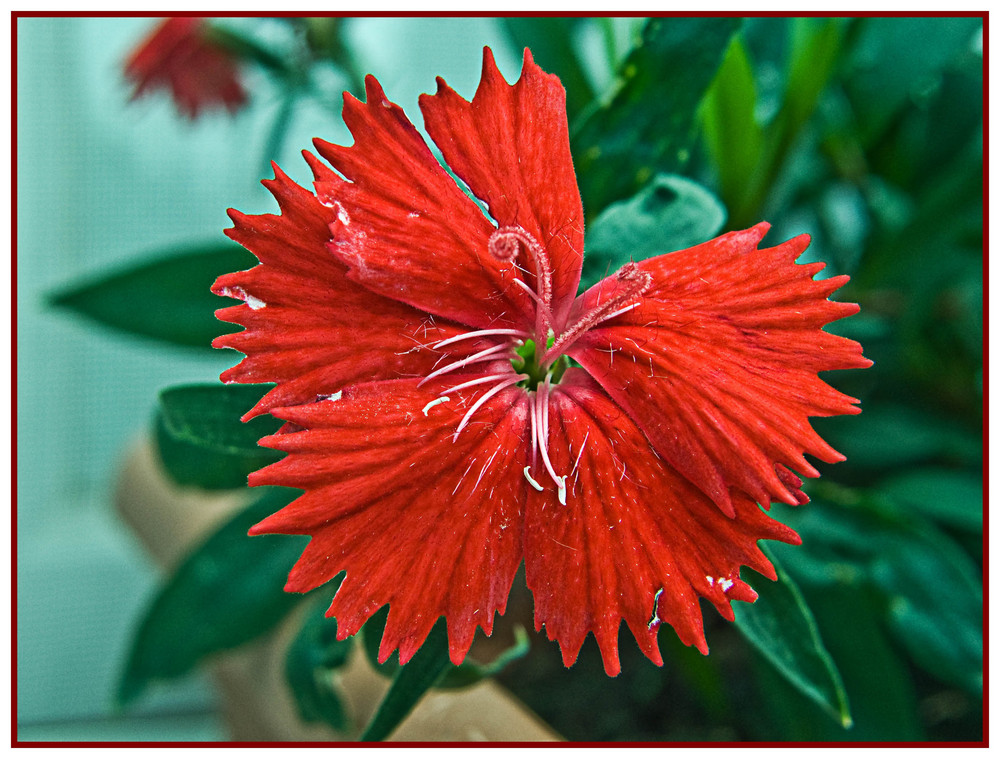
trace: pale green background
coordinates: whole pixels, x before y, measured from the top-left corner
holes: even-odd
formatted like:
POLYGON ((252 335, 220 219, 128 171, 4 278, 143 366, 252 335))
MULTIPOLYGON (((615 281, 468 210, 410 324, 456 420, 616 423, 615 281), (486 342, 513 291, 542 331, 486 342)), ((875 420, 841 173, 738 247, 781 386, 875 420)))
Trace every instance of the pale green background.
MULTIPOLYGON (((17 693, 19 740, 209 740, 225 738, 210 687, 198 676, 157 689, 124 715, 114 711, 112 697, 133 625, 154 591, 158 576, 136 541, 116 519, 110 504, 122 456, 148 424, 157 390, 170 384, 213 380, 230 360, 227 356, 201 355, 125 337, 45 306, 44 296, 77 280, 173 246, 221 239, 230 205, 248 212, 274 211, 273 202, 259 184, 264 144, 279 101, 274 87, 258 75, 249 79, 252 107, 234 119, 221 112, 188 124, 164 95, 130 104, 120 68, 130 49, 154 23, 153 19, 21 19, 17 25, 17 693)), ((419 124, 417 94, 435 89, 434 76, 441 74, 462 94, 470 98, 478 81, 482 45, 491 45, 508 80, 517 77, 520 55, 509 47, 495 19, 363 19, 352 25, 352 38, 364 69, 377 75, 388 93, 419 124)), ((299 152, 315 136, 348 143, 347 131, 332 112, 316 107, 298 111, 278 161, 295 179, 309 181, 299 152)))

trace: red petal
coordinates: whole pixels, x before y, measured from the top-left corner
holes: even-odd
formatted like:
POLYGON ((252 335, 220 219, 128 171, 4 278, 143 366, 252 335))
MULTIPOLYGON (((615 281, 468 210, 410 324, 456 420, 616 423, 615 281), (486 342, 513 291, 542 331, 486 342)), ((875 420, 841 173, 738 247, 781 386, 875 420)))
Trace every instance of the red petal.
POLYGON ((487 245, 495 227, 434 158, 427 145, 399 107, 388 101, 378 82, 371 75, 366 79, 367 103, 345 94, 344 120, 355 138, 354 146, 344 147, 318 140, 315 147, 348 182, 333 176, 315 184, 321 199, 336 211, 331 252, 350 267, 349 276, 372 290, 434 314, 478 327, 533 324, 533 306, 525 294, 512 283, 511 265, 492 256, 487 245))
POLYGON ((423 642, 438 616, 446 615, 453 663, 461 662, 471 644, 478 624, 490 635, 495 611, 503 614, 510 587, 522 555, 522 522, 526 483, 521 474, 525 462, 526 394, 518 388, 501 391, 475 413, 472 423, 454 439, 453 433, 476 394, 453 393, 442 403, 437 389, 419 388, 414 380, 369 383, 345 390, 341 399, 273 411, 276 415, 307 429, 265 438, 261 443, 289 453, 283 460, 251 476, 251 484, 274 484, 305 489, 305 495, 253 528, 252 533, 310 534, 314 537, 290 575, 286 590, 303 592, 347 571, 328 613, 337 617, 340 637, 353 635, 380 606, 391 604, 380 652, 382 661, 398 646, 402 663, 408 660, 423 642))
POLYGON ((683 642, 707 653, 698 598, 707 598, 725 618, 732 620, 731 600, 753 601, 757 596, 738 576, 742 564, 774 579, 774 569, 755 545, 760 538, 799 543, 795 532, 771 519, 743 494, 732 497, 735 519, 725 517, 702 492, 657 456, 638 427, 584 373, 570 369, 549 398, 549 455, 557 473, 568 475, 566 505, 559 504, 552 487, 540 492, 530 491, 525 518, 525 564, 527 584, 534 594, 536 627, 544 626, 550 639, 558 640, 566 666, 572 665, 588 632, 595 634, 608 676, 619 673, 618 629, 624 619, 643 652, 658 665, 662 664, 656 639, 659 622, 669 623, 683 642))
POLYGON ((556 325, 560 328, 579 286, 582 262, 584 225, 583 212, 570 152, 564 90, 558 78, 542 71, 534 62, 529 50, 525 50, 522 74, 516 85, 509 86, 497 69, 491 50, 485 47, 481 83, 471 103, 466 101, 438 77, 438 93, 419 98, 427 131, 440 148, 447 163, 466 182, 474 194, 485 201, 500 226, 519 225, 547 248, 554 269, 553 286, 556 325))
MULTIPOLYGON (((356 381, 426 375, 444 354, 428 346, 459 333, 457 326, 440 323, 402 303, 375 294, 347 279, 343 265, 325 249, 333 212, 275 167, 275 179, 265 183, 278 200, 282 213, 253 216, 230 212, 236 226, 226 233, 254 253, 263 263, 249 270, 220 276, 212 290, 218 294, 243 299, 247 304, 219 310, 218 318, 246 326, 246 331, 221 336, 212 343, 217 347, 231 347, 248 355, 243 362, 221 375, 224 382, 278 383, 245 418, 249 418, 275 407, 311 402, 356 381)), ((468 351, 481 346, 468 340, 455 348, 468 351)))
MULTIPOLYGON (((652 286, 641 296, 639 307, 591 328, 569 351, 644 430, 659 454, 731 515, 730 488, 737 487, 765 506, 773 499, 793 504, 802 499, 775 470, 778 464, 811 477, 818 473, 803 457, 804 452, 830 463, 844 459, 814 432, 807 417, 858 413, 857 400, 839 393, 817 377, 819 371, 871 366, 856 342, 824 332, 822 325, 858 311, 857 305, 831 302, 826 298, 848 278, 811 279, 824 265, 793 263, 809 242, 804 235, 770 249, 756 249, 768 225, 759 225, 751 230, 729 233, 697 247, 639 262, 639 269, 652 277, 652 286)), ((580 297, 580 312, 593 307, 601 297, 601 283, 580 297)))

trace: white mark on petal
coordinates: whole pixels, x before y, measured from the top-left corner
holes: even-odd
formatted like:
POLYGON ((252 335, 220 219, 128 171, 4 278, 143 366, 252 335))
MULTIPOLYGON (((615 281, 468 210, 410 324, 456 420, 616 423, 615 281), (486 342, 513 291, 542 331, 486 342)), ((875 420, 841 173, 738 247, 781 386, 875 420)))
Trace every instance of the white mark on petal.
POLYGON ((711 587, 714 585, 714 578, 710 576, 706 576, 706 579, 711 587))
POLYGON ((648 630, 653 630, 657 628, 661 622, 660 618, 658 616, 658 605, 660 597, 665 589, 661 587, 654 596, 653 611, 647 626, 648 630))
POLYGON ((435 406, 449 401, 451 399, 447 396, 443 396, 438 398, 431 401, 423 407, 422 411, 424 416, 428 416, 428 413, 431 408, 435 406))
POLYGON ((725 579, 719 578, 719 585, 723 592, 727 592, 734 584, 733 580, 727 578, 725 579))
POLYGON ((224 287, 219 291, 223 296, 241 300, 253 310, 259 310, 267 306, 264 301, 249 294, 240 287, 224 287))
POLYGON ((322 401, 339 401, 342 397, 342 391, 337 391, 336 393, 325 395, 317 395, 317 402, 322 401))
POLYGON ((331 207, 336 209, 338 219, 343 226, 349 226, 351 221, 349 214, 339 201, 335 201, 331 207))

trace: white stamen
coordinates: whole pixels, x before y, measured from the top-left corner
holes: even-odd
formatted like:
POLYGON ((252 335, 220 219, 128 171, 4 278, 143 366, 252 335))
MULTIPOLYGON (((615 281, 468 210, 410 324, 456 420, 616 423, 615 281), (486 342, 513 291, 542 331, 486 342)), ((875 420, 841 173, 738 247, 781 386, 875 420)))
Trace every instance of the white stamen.
POLYGON ((613 312, 604 317, 603 317, 602 321, 606 321, 623 314, 628 312, 636 308, 642 304, 637 302, 626 307, 613 312))
POLYGON ((422 412, 426 418, 430 409, 435 406, 446 402, 451 399, 447 396, 442 396, 430 402, 423 407, 422 412))
POLYGON ((537 458, 538 444, 536 418, 535 410, 536 404, 536 399, 534 394, 529 394, 528 398, 529 402, 529 414, 531 421, 531 439, 532 465, 536 464, 537 458))
POLYGON ((566 505, 566 476, 557 475, 548 455, 548 398, 551 379, 551 374, 546 379, 544 384, 539 388, 537 401, 534 408, 539 437, 539 447, 545 468, 556 485, 561 505, 566 505))
POLYGON ((451 344, 464 340, 483 336, 504 335, 517 336, 525 339, 529 334, 521 330, 515 329, 487 329, 467 332, 444 340, 436 343, 431 346, 432 349, 438 349, 451 344))
POLYGON ((468 423, 474 413, 489 399, 507 387, 521 380, 522 375, 515 375, 502 381, 481 396, 466 413, 455 432, 453 436, 453 443, 458 436, 468 423))
MULTIPOLYGON (((478 378, 465 382, 442 391, 444 393, 450 393, 480 384, 486 383, 492 381, 502 379, 511 376, 508 372, 503 374, 498 374, 490 375, 478 378)), ((530 379, 527 374, 518 375, 520 380, 530 379)))
POLYGON ((474 457, 463 474, 459 479, 452 493, 453 497, 456 494, 462 483, 474 464, 476 460, 474 457))
POLYGON ((490 347, 465 358, 447 365, 428 374, 418 385, 418 387, 433 378, 465 366, 472 363, 492 357, 496 354, 510 349, 510 345, 504 344, 490 347))
POLYGON ((472 492, 475 492, 476 489, 484 476, 486 471, 494 459, 499 453, 499 449, 493 453, 484 465, 476 482, 473 487, 472 492))
POLYGON ((544 490, 543 486, 535 480, 532 477, 529 472, 531 466, 524 466, 523 472, 525 477, 533 488, 540 492, 544 490))
POLYGON ((569 476, 572 476, 576 471, 584 450, 586 443, 589 438, 589 430, 588 430, 582 443, 572 469, 569 476))

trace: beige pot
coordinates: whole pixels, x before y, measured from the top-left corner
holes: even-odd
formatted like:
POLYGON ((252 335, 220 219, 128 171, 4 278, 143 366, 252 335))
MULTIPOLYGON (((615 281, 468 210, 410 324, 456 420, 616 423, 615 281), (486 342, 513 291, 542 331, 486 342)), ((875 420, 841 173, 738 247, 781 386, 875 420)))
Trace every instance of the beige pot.
MULTIPOLYGON (((225 718, 235 741, 353 741, 375 711, 390 682, 376 672, 358 649, 334 677, 355 732, 340 734, 325 726, 304 724, 299 718, 283 677, 284 652, 297 626, 294 617, 275 633, 213 659, 210 669, 219 689, 225 718)), ((190 488, 180 488, 167 478, 151 444, 144 441, 131 451, 119 482, 116 505, 122 518, 132 528, 157 563, 164 568, 173 567, 194 544, 246 502, 246 494, 217 494, 190 488)), ((465 690, 430 691, 388 740, 393 741, 556 741, 562 739, 504 688, 487 679, 465 690)))

